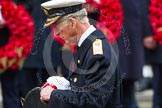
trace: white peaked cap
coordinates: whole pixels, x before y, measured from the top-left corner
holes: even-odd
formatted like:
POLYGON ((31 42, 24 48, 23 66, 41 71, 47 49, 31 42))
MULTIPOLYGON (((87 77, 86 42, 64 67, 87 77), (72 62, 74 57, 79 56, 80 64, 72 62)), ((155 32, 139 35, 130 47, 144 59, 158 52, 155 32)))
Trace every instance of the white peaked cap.
POLYGON ((62 7, 66 7, 80 4, 86 3, 86 0, 51 0, 46 2, 41 4, 41 6, 47 9, 58 8, 62 7))
POLYGON ((69 14, 74 13, 82 9, 83 9, 82 4, 86 3, 86 0, 52 0, 45 2, 41 4, 41 6, 44 12, 48 17, 48 18, 44 26, 45 27, 46 27, 54 23, 58 20, 63 16, 69 14))

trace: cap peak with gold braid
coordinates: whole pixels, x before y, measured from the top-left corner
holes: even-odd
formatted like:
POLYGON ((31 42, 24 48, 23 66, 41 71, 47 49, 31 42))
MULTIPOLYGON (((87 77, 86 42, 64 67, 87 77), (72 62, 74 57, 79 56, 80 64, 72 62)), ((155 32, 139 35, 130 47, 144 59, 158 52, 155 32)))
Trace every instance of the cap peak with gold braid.
POLYGON ((44 26, 45 27, 49 26, 54 23, 61 17, 68 14, 74 13, 82 9, 83 9, 82 4, 86 2, 85 0, 52 0, 48 1, 44 3, 41 4, 42 9, 44 12, 48 17, 46 22, 44 26))

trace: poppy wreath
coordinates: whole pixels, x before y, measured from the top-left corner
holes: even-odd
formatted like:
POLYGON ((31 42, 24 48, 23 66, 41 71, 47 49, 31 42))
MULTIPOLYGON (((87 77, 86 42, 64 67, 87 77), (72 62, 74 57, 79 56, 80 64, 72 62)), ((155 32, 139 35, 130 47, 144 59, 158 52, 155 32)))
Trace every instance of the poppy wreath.
POLYGON ((120 0, 87 0, 87 3, 91 4, 97 7, 98 11, 99 11, 99 15, 98 22, 96 25, 96 27, 102 31, 106 36, 110 43, 112 43, 116 41, 120 35, 120 31, 122 27, 123 23, 123 15, 122 6, 120 2, 120 0))
MULTIPOLYGON (((29 54, 32 47, 32 41, 34 34, 34 22, 32 18, 31 18, 29 14, 22 5, 15 5, 14 2, 10 1, 1 1, 0 4, 1 8, 1 12, 6 25, 11 35, 9 36, 8 43, 5 45, 0 47, 0 73, 1 73, 9 69, 13 70, 18 69, 22 66, 23 62, 23 61, 27 56, 29 54)), ((0 34, 0 35, 4 35, 2 34, 0 34)))
POLYGON ((162 10, 161 12, 162 8, 162 0, 151 0, 151 3, 149 8, 150 12, 150 19, 152 26, 154 34, 153 38, 161 45, 162 45, 162 10))

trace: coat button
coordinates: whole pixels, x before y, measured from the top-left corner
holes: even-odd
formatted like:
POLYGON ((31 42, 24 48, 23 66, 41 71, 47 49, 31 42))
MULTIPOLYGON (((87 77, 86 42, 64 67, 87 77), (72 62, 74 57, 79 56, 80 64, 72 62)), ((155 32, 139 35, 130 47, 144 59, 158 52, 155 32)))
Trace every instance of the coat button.
POLYGON ((72 77, 71 76, 70 81, 72 81, 72 77))
POLYGON ((76 83, 78 79, 76 78, 74 78, 74 83, 76 83))
POLYGON ((78 60, 78 64, 80 64, 80 60, 78 60))

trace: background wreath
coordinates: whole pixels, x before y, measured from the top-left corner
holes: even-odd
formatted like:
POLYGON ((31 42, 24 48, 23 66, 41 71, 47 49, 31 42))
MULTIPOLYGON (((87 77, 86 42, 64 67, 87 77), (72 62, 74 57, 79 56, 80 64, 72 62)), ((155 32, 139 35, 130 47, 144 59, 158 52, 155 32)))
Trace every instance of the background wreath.
POLYGON ((96 27, 102 31, 106 36, 110 43, 114 43, 118 38, 120 35, 121 28, 123 27, 123 13, 122 4, 121 6, 120 0, 87 0, 87 3, 91 4, 97 7, 98 11, 99 11, 99 15, 98 22, 96 25, 96 27))
POLYGON ((154 34, 153 38, 161 45, 162 45, 162 10, 161 12, 162 8, 162 0, 151 0, 150 7, 149 6, 150 14, 150 18, 154 34))
MULTIPOLYGON (((22 5, 15 5, 14 2, 10 1, 1 1, 0 4, 1 8, 1 12, 6 25, 11 35, 9 36, 8 43, 5 45, 0 47, 0 73, 1 73, 9 69, 17 69, 21 67, 23 63, 23 61, 28 55, 29 54, 32 47, 32 41, 34 34, 34 22, 27 11, 25 9, 22 5)), ((0 35, 4 35, 2 34, 0 34, 0 35)))

